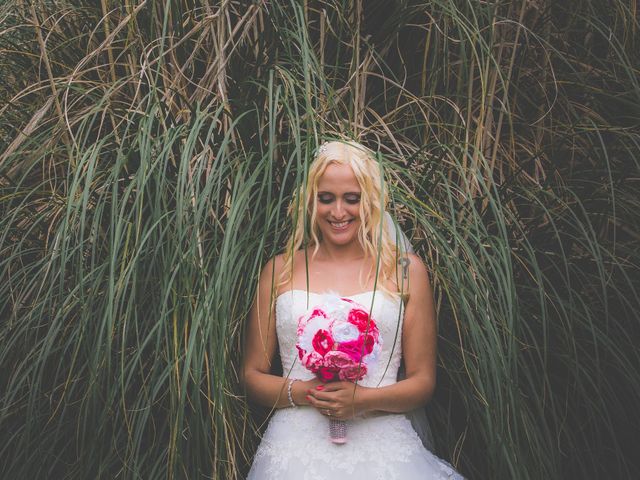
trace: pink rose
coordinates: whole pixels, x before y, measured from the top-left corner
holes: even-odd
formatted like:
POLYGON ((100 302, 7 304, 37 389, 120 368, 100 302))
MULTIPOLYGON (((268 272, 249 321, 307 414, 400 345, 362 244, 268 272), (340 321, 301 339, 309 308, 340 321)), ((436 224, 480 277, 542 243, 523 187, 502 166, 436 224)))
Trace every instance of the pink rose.
POLYGON ((361 363, 362 364, 355 364, 346 367, 340 370, 339 374, 339 378, 344 381, 354 382, 361 379, 365 376, 367 372, 367 368, 365 364, 361 363))
POLYGON ((334 351, 331 351, 326 354, 324 358, 324 365, 329 368, 336 370, 340 370, 348 366, 350 366, 354 363, 352 359, 348 354, 338 350, 334 351))
POLYGON ((315 374, 321 366, 322 368, 323 362, 323 357, 314 351, 307 353, 305 353, 302 359, 302 363, 306 368, 310 370, 315 374))
POLYGON ((333 339, 328 331, 323 329, 318 330, 313 338, 312 343, 313 347, 318 354, 323 356, 330 351, 333 346, 333 339))

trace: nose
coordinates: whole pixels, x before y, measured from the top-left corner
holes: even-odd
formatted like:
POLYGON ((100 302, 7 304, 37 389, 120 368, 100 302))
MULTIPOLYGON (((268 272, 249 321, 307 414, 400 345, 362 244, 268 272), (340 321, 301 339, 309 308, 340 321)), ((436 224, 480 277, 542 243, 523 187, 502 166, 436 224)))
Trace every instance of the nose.
POLYGON ((332 216, 337 220, 341 220, 345 215, 346 214, 342 200, 338 199, 337 199, 334 204, 332 211, 332 216))

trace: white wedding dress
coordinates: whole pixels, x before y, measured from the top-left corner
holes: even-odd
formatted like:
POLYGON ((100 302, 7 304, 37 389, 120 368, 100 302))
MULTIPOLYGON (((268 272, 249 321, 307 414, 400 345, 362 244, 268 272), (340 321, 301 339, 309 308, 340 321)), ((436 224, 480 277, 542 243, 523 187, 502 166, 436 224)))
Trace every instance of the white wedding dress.
MULTIPOLYGON (((248 476, 248 480, 395 480, 463 479, 451 466, 425 449, 420 439, 405 415, 380 413, 370 414, 347 421, 347 442, 341 445, 332 443, 329 438, 329 419, 312 407, 302 406, 295 408, 282 408, 274 413, 265 432, 248 476)), ((402 302, 379 291, 363 293, 346 297, 364 306, 377 324, 383 341, 380 358, 359 384, 369 387, 381 387, 395 383, 401 360, 402 302)), ((284 376, 306 380, 315 376, 300 363, 295 346, 297 341, 297 320, 310 307, 322 303, 322 295, 302 290, 288 290, 276 298, 276 326, 284 376)))

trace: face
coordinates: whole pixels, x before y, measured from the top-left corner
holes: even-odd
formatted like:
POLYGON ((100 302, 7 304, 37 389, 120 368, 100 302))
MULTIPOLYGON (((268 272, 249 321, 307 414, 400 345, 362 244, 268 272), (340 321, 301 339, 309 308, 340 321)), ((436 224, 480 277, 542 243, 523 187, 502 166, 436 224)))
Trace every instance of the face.
POLYGON ((360 187, 351 166, 334 163, 330 163, 319 180, 316 200, 317 224, 322 235, 322 240, 339 245, 344 245, 356 240, 361 221, 359 212, 361 193, 360 187))

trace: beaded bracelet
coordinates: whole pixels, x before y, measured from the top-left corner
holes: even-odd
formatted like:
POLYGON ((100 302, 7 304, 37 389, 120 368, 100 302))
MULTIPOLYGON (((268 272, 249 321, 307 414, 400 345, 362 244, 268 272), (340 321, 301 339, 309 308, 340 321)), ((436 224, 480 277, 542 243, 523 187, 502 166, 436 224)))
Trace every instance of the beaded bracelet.
POLYGON ((300 380, 296 378, 294 378, 289 380, 287 390, 287 395, 290 406, 294 408, 297 407, 297 406, 293 400, 292 395, 292 386, 294 382, 300 380))

